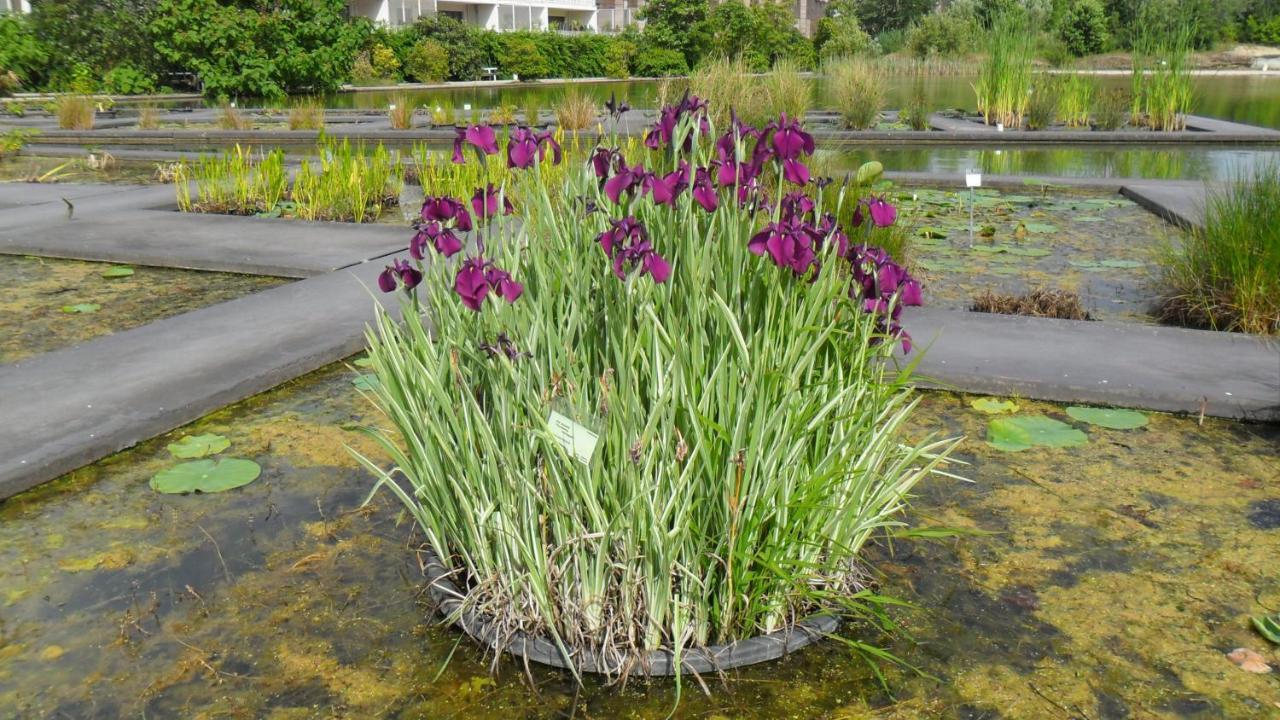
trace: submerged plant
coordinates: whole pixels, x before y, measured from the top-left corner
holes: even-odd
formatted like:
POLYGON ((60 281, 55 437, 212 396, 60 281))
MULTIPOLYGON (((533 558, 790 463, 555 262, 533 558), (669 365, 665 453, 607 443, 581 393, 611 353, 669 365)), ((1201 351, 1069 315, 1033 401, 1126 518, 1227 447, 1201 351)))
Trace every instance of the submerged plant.
POLYGON ((1162 261, 1166 294, 1160 309, 1163 320, 1198 327, 1265 334, 1280 334, 1280 165, 1270 163, 1258 167, 1250 174, 1238 177, 1228 189, 1211 194, 1207 203, 1204 226, 1189 230, 1179 248, 1168 248, 1162 261))
MULTIPOLYGON (((393 431, 370 430, 395 462, 392 471, 360 458, 379 478, 376 488, 397 495, 466 596, 461 608, 491 620, 498 649, 518 631, 549 638, 574 667, 586 652, 614 677, 643 672, 649 651, 669 650, 677 666, 687 649, 779 630, 818 610, 875 618, 878 599, 865 584, 860 550, 877 532, 895 524, 913 485, 938 467, 952 443, 906 440, 901 429, 917 403, 891 358, 909 340, 899 323, 903 306, 921 303, 920 286, 900 265, 863 240, 875 225, 892 225, 897 211, 884 198, 866 197, 850 225, 838 223, 849 187, 807 177, 813 138, 785 115, 759 129, 737 122, 717 132, 699 98, 687 97, 652 128, 649 158, 630 162, 618 147, 602 146, 547 189, 538 171, 557 157, 533 152, 519 224, 507 219, 505 185, 478 185, 470 207, 427 186, 417 254, 441 259, 393 262, 381 286, 400 294, 407 308, 399 321, 383 310, 369 335, 369 360, 378 380, 368 391, 393 431), (465 210, 473 242, 466 250, 430 239, 456 224, 465 210)), ((462 134, 463 157, 489 158, 487 136, 470 128, 462 134)))

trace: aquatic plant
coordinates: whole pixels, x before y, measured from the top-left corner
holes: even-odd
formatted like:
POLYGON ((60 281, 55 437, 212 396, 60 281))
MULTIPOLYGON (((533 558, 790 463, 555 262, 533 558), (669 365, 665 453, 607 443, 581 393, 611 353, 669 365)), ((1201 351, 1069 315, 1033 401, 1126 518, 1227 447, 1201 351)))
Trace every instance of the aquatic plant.
POLYGON ((1224 190, 1211 192, 1206 205, 1204 226, 1187 231, 1180 247, 1168 247, 1162 257, 1163 279, 1166 291, 1159 313, 1163 320, 1189 326, 1264 334, 1280 334, 1280 164, 1266 163, 1239 177, 1224 190))
POLYGON ((923 75, 916 77, 913 83, 912 92, 907 102, 901 110, 899 120, 915 131, 925 131, 930 129, 929 117, 930 111, 923 75))
POLYGON ((71 94, 59 96, 54 102, 59 129, 88 130, 93 128, 95 117, 95 99, 86 95, 71 94))
POLYGON ((1041 76, 1039 82, 1033 87, 1028 89, 1028 98, 1025 109, 1024 122, 1026 129, 1036 131, 1050 128, 1056 120, 1061 94, 1061 84, 1054 81, 1050 76, 1041 76))
POLYGON ((987 125, 1000 123, 1009 128, 1015 128, 1021 125, 1030 97, 1035 40, 1035 35, 1024 13, 1011 11, 1002 15, 994 21, 987 40, 989 50, 981 65, 978 78, 974 86, 978 110, 987 125))
POLYGON ((785 114, 789 117, 803 119, 813 105, 813 89, 811 81, 801 71, 801 67, 795 60, 784 57, 775 62, 771 71, 761 78, 761 92, 765 117, 772 118, 785 114))
MULTIPOLYGON (((883 197, 864 197, 853 225, 837 223, 849 188, 808 175, 813 139, 796 121, 782 116, 760 129, 737 123, 718 134, 699 98, 689 97, 663 113, 645 139, 652 152, 641 164, 606 144, 566 173, 558 190, 542 186, 538 170, 556 159, 534 153, 518 224, 508 220, 506 184, 482 185, 470 205, 471 247, 438 247, 433 239, 459 222, 462 198, 446 199, 430 185, 415 241, 420 256, 452 251, 451 262, 395 261, 380 285, 401 295, 406 310, 398 320, 383 310, 368 335, 370 363, 378 379, 369 392, 392 430, 371 429, 396 466, 389 470, 359 456, 379 479, 374 489, 398 496, 466 595, 463 608, 492 619, 499 648, 517 631, 548 637, 571 663, 590 650, 612 676, 643 673, 646 653, 665 648, 679 661, 686 649, 778 630, 823 609, 874 620, 878 598, 865 586, 860 549, 877 531, 896 524, 910 489, 943 461, 951 442, 907 440, 899 431, 917 403, 891 359, 896 348, 911 349, 900 323, 902 307, 921 303, 919 284, 884 252, 861 242, 872 226, 894 224, 897 210, 883 197), (782 179, 772 194, 761 192, 764 171, 782 179)), ((465 131, 458 160, 490 163, 488 137, 465 131)), ((851 640, 853 647, 884 658, 884 652, 851 640)))
POLYGON ((388 109, 388 117, 391 129, 402 130, 412 129, 415 107, 407 95, 400 94, 391 97, 388 109))
MULTIPOLYGON (((743 58, 715 57, 703 60, 689 75, 688 91, 708 102, 709 119, 715 127, 729 127, 731 114, 735 114, 745 122, 759 126, 769 121, 762 98, 761 83, 752 73, 748 64, 743 58)), ((665 92, 659 91, 659 106, 671 106, 677 101, 679 91, 673 81, 665 92)))
POLYGON ((252 120, 243 114, 231 102, 225 102, 221 105, 219 113, 215 122, 218 128, 224 130, 232 130, 241 131, 254 129, 252 120))
POLYGON ((323 103, 317 99, 301 99, 290 106, 288 116, 288 129, 293 130, 322 130, 324 126, 324 115, 325 111, 323 103))
POLYGON ((567 131, 576 132, 584 130, 596 123, 599 113, 599 107, 595 100, 583 93, 574 86, 569 86, 553 105, 552 109, 557 125, 567 131))
POLYGON ((1089 126, 1090 115, 1097 90, 1095 81, 1091 77, 1077 73, 1071 73, 1057 84, 1058 102, 1057 113, 1068 128, 1085 128, 1089 126))
POLYGON ((1107 131, 1113 131, 1124 127, 1128 119, 1129 109, 1129 99, 1122 89, 1114 88, 1097 94, 1096 111, 1093 118, 1096 129, 1107 131))
POLYGON ((881 78, 868 63, 859 58, 837 58, 827 63, 824 67, 829 93, 845 127, 862 130, 873 127, 879 119, 885 100, 885 86, 881 78))
POLYGON ((1025 294, 1003 293, 987 288, 974 298, 970 310, 977 312, 1077 320, 1086 320, 1091 318, 1078 293, 1071 291, 1038 288, 1025 294))
POLYGON ((434 127, 451 126, 454 124, 455 112, 451 103, 444 101, 437 105, 431 109, 431 122, 434 127))
POLYGON ((138 117, 137 128, 143 130, 150 130, 159 129, 160 113, 159 109, 151 105, 144 105, 139 108, 138 117))
POLYGON ((516 122, 516 109, 514 105, 501 105, 489 111, 486 122, 491 125, 497 126, 513 124, 516 122))
POLYGON ((1191 48, 1192 26, 1184 24, 1160 40, 1154 49, 1151 70, 1146 74, 1143 92, 1145 118, 1150 128, 1157 131, 1176 131, 1185 129, 1185 120, 1191 109, 1193 98, 1193 87, 1188 60, 1191 48))

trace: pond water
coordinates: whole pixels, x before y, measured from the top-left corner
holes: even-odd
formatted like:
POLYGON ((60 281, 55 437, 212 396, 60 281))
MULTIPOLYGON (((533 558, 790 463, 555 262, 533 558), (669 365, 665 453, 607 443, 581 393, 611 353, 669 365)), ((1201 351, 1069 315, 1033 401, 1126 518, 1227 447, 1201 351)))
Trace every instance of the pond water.
MULTIPOLYGON (((1248 626, 1249 614, 1280 609, 1280 584, 1273 567, 1280 545, 1280 437, 1277 429, 1152 415, 1146 428, 1124 432, 1084 427, 1089 443, 1081 448, 1003 453, 982 442, 989 417, 969 407, 967 397, 926 394, 909 432, 964 436, 957 469, 973 482, 937 478, 922 485, 910 516, 913 524, 961 529, 957 538, 882 542, 870 551, 884 592, 916 604, 892 613, 907 632, 888 647, 927 675, 889 667, 884 689, 864 662, 831 640, 779 662, 708 678, 709 698, 689 679, 677 707, 672 681, 634 681, 621 690, 590 679, 581 689, 564 673, 503 662, 496 678, 471 642, 429 620, 424 602, 412 526, 387 497, 359 508, 372 482, 342 447, 378 454, 356 426, 376 419, 352 385, 353 371, 335 365, 0 504, 0 709, 25 718, 205 717, 662 718, 780 718, 1264 717, 1280 711, 1280 679, 1239 671, 1223 654, 1241 645, 1280 659, 1248 626), (231 443, 222 455, 253 459, 263 466, 262 478, 238 490, 213 495, 165 496, 150 491, 148 477, 175 463, 165 446, 186 433, 222 433, 231 443)), ((1022 411, 1068 419, 1056 406, 1021 401, 1022 411)), ((856 627, 850 636, 878 642, 856 627)))
POLYGON ((982 189, 973 195, 973 237, 970 241, 970 193, 903 186, 889 191, 901 211, 900 220, 911 236, 910 263, 923 283, 927 305, 967 309, 976 295, 984 290, 1020 294, 1038 288, 1078 292, 1086 311, 1095 319, 1151 322, 1148 310, 1160 289, 1154 285, 1160 253, 1173 246, 1179 233, 1176 228, 1115 193, 1067 191, 1057 186, 1029 186, 1021 193, 982 189))
MULTIPOLYGON (((1195 113, 1249 124, 1280 129, 1280 72, 1273 75, 1194 76, 1195 113)), ((531 85, 423 90, 405 92, 367 91, 332 94, 324 97, 327 108, 386 108, 394 95, 403 94, 416 104, 432 105, 450 103, 460 112, 466 103, 480 109, 508 105, 521 109, 532 102, 547 110, 564 93, 564 86, 531 85)), ((958 108, 973 110, 975 106, 974 83, 977 77, 969 75, 929 76, 924 81, 927 103, 935 109, 958 108)), ((613 94, 637 107, 652 107, 656 101, 658 81, 616 81, 575 85, 578 89, 602 102, 613 94)), ((908 101, 914 89, 914 79, 909 76, 886 76, 884 80, 886 87, 886 107, 899 108, 908 101)), ((1128 75, 1096 77, 1099 88, 1127 90, 1131 85, 1128 75)), ((819 79, 814 86, 815 108, 833 108, 825 81, 819 79)))
POLYGON ((108 155, 95 154, 92 160, 87 157, 74 158, 25 155, 0 158, 0 182, 11 182, 145 184, 163 181, 158 174, 158 166, 164 164, 151 161, 120 160, 108 155))
POLYGON ((225 273, 204 272, 34 257, 0 255, 0 363, 9 363, 60 348, 264 290, 289 281, 278 278, 225 273), (120 277, 102 277, 115 267, 129 268, 134 272, 120 277))

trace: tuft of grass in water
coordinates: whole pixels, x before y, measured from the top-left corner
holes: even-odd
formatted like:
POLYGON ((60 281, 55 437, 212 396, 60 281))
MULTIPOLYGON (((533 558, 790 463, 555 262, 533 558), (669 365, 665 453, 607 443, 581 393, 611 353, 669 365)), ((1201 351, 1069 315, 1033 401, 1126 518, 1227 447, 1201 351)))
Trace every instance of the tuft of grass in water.
POLYGON ((569 86, 561 95, 553 105, 552 110, 558 126, 566 131, 575 132, 587 129, 596 124, 600 109, 595 100, 584 93, 575 86, 569 86))
POLYGON ((322 130, 324 126, 324 107, 322 101, 311 99, 305 99, 297 102, 289 108, 288 119, 288 129, 293 130, 322 130))
POLYGON ((1061 84, 1049 76, 1041 76, 1040 82, 1034 87, 1028 90, 1029 94, 1023 119, 1026 129, 1036 131, 1050 128, 1057 118, 1057 113, 1059 109, 1060 89, 1061 84))
POLYGON ((498 126, 514 124, 516 121, 516 108, 512 105, 501 105, 489 112, 486 122, 492 126, 498 126))
POLYGON ((828 62, 824 67, 830 98, 840 114, 842 124, 847 128, 862 130, 875 126, 885 103, 885 86, 881 77, 870 64, 859 58, 837 58, 828 62))
POLYGON ((278 148, 268 152, 256 152, 237 144, 233 149, 214 155, 203 155, 193 163, 180 163, 171 168, 178 204, 182 211, 238 214, 243 215, 270 211, 285 195, 288 185, 288 177, 284 165, 284 152, 278 148), (195 182, 197 193, 195 199, 191 198, 189 182, 195 182))
POLYGON ((229 103, 224 103, 221 107, 216 123, 218 128, 224 130, 249 130, 253 129, 253 125, 252 121, 235 107, 229 103))
POLYGON ((782 113, 786 113, 788 117, 802 120, 812 106, 813 100, 813 88, 810 79, 803 75, 799 65, 793 59, 781 58, 774 65, 772 71, 763 77, 761 90, 765 111, 769 117, 776 118, 782 113))
POLYGON ((1280 333, 1280 164, 1273 162, 1255 168, 1251 174, 1238 176, 1225 191, 1211 193, 1207 202, 1204 227, 1188 231, 1180 248, 1169 247, 1162 258, 1163 280, 1166 291, 1159 313, 1162 320, 1187 326, 1272 335, 1280 333))
POLYGON ((1066 76, 1058 83, 1057 90, 1059 94, 1057 113, 1068 128, 1085 128, 1089 126, 1090 117, 1097 91, 1096 82, 1089 76, 1074 73, 1066 76))
POLYGON ((95 103, 92 97, 84 95, 61 95, 54 102, 59 129, 88 130, 94 128, 95 114, 95 103))
POLYGON ((1144 107, 1147 123, 1153 131, 1175 131, 1184 130, 1186 126, 1186 115, 1190 112, 1193 101, 1193 85, 1188 62, 1191 48, 1192 27, 1184 23, 1160 41, 1154 48, 1153 61, 1150 72, 1145 76, 1144 107))
POLYGON ((391 129, 400 130, 412 129, 415 107, 406 95, 400 94, 391 97, 388 112, 388 116, 391 129))
POLYGON ((1078 293, 1071 291, 1038 288, 1025 294, 1001 293, 988 288, 975 297, 970 310, 976 312, 1078 320, 1088 320, 1090 317, 1078 293))
POLYGON ((1109 90, 1101 92, 1097 95, 1096 110, 1094 117, 1095 127, 1100 130, 1113 131, 1124 127, 1129 118, 1129 99, 1124 90, 1114 88, 1109 90))
POLYGON ((931 112, 925 87, 923 76, 916 76, 910 98, 900 112, 900 121, 905 124, 911 129, 917 131, 925 131, 930 129, 929 117, 931 112))
POLYGON ((530 93, 525 102, 524 108, 522 110, 522 117, 525 124, 531 127, 538 125, 541 115, 541 109, 537 97, 530 93))
POLYGON ((455 112, 452 103, 444 101, 431 109, 431 122, 433 126, 441 127, 454 125, 455 121, 455 112))
POLYGON ((981 65, 978 78, 974 86, 978 109, 987 125, 1000 123, 1009 128, 1020 127, 1029 102, 1032 82, 1032 61, 1034 57, 1035 35, 1024 12, 1007 12, 996 19, 989 33, 988 42, 989 51, 981 65))
POLYGON ((160 111, 155 106, 149 105, 144 105, 139 108, 137 124, 136 127, 142 130, 153 130, 158 129, 160 120, 160 111))
MULTIPOLYGON (((735 58, 715 57, 703 61, 689 76, 688 85, 689 91, 708 102, 711 122, 717 127, 728 127, 732 111, 745 122, 758 127, 772 119, 765 107, 762 86, 758 78, 752 75, 746 62, 740 57, 735 58)), ((677 92, 674 97, 664 97, 660 107, 673 103, 679 98, 677 92)))

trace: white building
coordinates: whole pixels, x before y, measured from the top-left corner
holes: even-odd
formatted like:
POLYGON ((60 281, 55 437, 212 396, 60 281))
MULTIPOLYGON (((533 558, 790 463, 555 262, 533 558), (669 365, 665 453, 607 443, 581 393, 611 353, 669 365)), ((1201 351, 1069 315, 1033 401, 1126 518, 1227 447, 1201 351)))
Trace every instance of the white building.
POLYGON ((0 12, 9 11, 19 13, 30 12, 31 8, 29 0, 0 0, 0 12))
POLYGON ((569 30, 597 30, 595 0, 519 0, 499 2, 475 2, 468 0, 349 0, 349 12, 352 17, 364 17, 377 22, 393 26, 413 24, 419 17, 439 14, 451 16, 466 23, 497 31, 562 29, 569 30))

